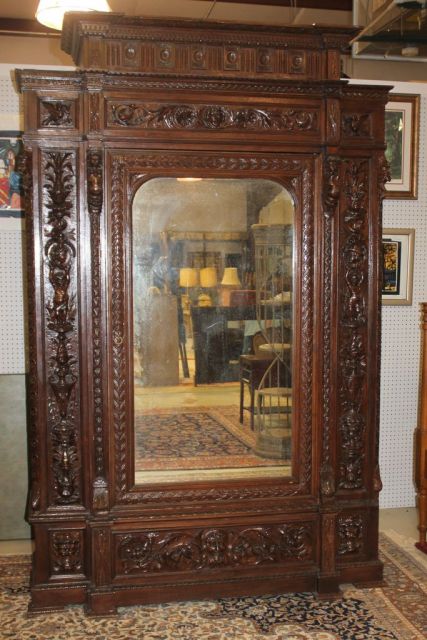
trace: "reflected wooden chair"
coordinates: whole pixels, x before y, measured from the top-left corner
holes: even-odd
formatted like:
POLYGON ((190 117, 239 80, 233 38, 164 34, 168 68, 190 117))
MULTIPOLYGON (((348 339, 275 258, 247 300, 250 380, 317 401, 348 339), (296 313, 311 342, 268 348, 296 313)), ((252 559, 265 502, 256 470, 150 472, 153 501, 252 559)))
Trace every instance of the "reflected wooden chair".
POLYGON ((243 423, 243 411, 247 409, 250 413, 250 426, 253 431, 254 427, 255 397, 255 392, 258 388, 265 373, 275 356, 271 353, 261 352, 260 346, 266 343, 266 339, 260 331, 253 335, 252 344, 253 355, 241 355, 239 359, 240 387, 240 399, 239 422, 243 423), (245 406, 244 402, 245 388, 246 384, 249 391, 249 406, 245 406))

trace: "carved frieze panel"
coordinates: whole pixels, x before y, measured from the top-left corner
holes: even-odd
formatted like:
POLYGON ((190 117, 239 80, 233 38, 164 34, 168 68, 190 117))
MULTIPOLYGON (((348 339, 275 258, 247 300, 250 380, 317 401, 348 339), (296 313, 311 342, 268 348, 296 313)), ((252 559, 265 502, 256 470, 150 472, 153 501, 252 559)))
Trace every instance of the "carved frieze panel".
POLYGON ((58 100, 50 98, 39 99, 39 128, 56 128, 67 129, 76 127, 76 100, 58 100))
POLYGON ((74 574, 81 575, 83 572, 84 561, 83 548, 83 531, 79 530, 69 530, 63 529, 50 532, 50 550, 51 572, 51 576, 66 574, 74 574))
POLYGON ((339 366, 339 419, 338 423, 339 435, 339 488, 344 489, 358 489, 363 487, 363 472, 365 457, 365 438, 367 419, 366 403, 368 356, 367 350, 368 276, 368 220, 367 216, 369 193, 369 163, 365 160, 349 160, 345 165, 344 183, 345 201, 345 208, 343 212, 341 254, 340 258, 342 275, 339 320, 340 327, 339 366))
POLYGON ((49 460, 52 477, 52 501, 57 504, 71 504, 79 502, 81 493, 79 415, 79 353, 77 331, 76 289, 77 285, 76 264, 76 184, 75 180, 76 156, 75 151, 43 151, 41 156, 43 187, 44 241, 44 256, 46 291, 46 341, 48 372, 48 425, 50 449, 49 460))
POLYGON ((273 132, 284 131, 303 133, 308 132, 316 134, 319 130, 319 109, 305 108, 296 107, 277 109, 265 109, 253 107, 235 107, 219 105, 204 106, 187 104, 164 105, 160 104, 119 102, 108 102, 108 126, 135 127, 143 129, 214 130, 245 130, 273 132))
POLYGON ((337 550, 338 556, 356 555, 363 552, 365 531, 364 520, 363 516, 359 514, 338 517, 337 525, 337 532, 338 546, 337 550))
POLYGON ((116 574, 178 572, 261 565, 283 563, 305 563, 314 561, 313 523, 299 523, 245 528, 214 528, 176 531, 172 532, 152 531, 134 534, 116 535, 117 560, 116 574))

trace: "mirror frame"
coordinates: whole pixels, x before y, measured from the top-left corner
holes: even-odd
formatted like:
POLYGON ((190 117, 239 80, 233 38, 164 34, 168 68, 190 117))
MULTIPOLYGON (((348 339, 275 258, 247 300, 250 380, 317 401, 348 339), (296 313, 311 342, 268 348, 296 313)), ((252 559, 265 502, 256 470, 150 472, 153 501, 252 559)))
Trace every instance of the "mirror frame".
POLYGON ((113 392, 111 396, 109 432, 114 434, 114 454, 115 500, 117 504, 146 503, 147 499, 167 501, 170 491, 174 501, 178 499, 185 501, 191 495, 193 500, 215 499, 220 501, 243 493, 249 500, 253 497, 282 497, 310 492, 312 445, 312 397, 314 292, 314 159, 307 155, 296 159, 289 154, 274 153, 268 155, 257 153, 231 154, 226 157, 220 152, 155 152, 134 148, 130 151, 109 150, 106 166, 111 168, 106 177, 111 187, 106 224, 111 233, 105 240, 107 246, 111 246, 111 257, 106 276, 108 281, 110 320, 107 329, 107 344, 111 345, 109 359, 112 363, 110 385, 113 392), (295 295, 294 322, 299 331, 295 331, 293 369, 295 375, 294 398, 294 419, 292 476, 282 478, 213 480, 205 483, 186 481, 161 485, 136 485, 134 479, 133 381, 132 328, 133 323, 131 246, 132 204, 136 192, 149 179, 163 177, 189 177, 217 178, 262 178, 276 181, 290 192, 295 204, 295 242, 297 266, 294 279, 295 295))

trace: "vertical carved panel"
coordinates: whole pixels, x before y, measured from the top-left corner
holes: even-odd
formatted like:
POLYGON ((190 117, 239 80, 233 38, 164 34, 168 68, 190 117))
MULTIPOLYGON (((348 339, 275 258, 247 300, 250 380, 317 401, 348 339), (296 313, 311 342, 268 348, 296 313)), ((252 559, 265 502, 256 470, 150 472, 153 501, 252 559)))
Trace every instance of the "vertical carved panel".
POLYGON ((351 160, 346 163, 344 191, 346 200, 342 232, 341 259, 341 294, 339 315, 340 333, 339 362, 340 383, 339 393, 340 397, 339 422, 339 488, 344 489, 355 489, 363 487, 363 470, 365 455, 367 362, 367 302, 368 246, 367 242, 368 224, 367 216, 368 206, 368 161, 351 160))
POLYGON ((42 162, 44 182, 43 189, 44 194, 43 205, 45 219, 44 246, 46 289, 47 298, 46 309, 48 364, 48 427, 51 451, 50 460, 53 477, 52 489, 54 502, 58 504, 78 503, 81 493, 80 462, 78 420, 78 357, 76 303, 76 236, 75 232, 76 214, 75 209, 76 195, 75 176, 76 156, 74 152, 42 152, 42 162))
POLYGON ((93 544, 94 580, 97 586, 107 585, 111 578, 110 559, 110 530, 106 527, 96 527, 93 531, 92 546, 93 544))
POLYGON ((81 574, 83 569, 83 554, 82 531, 71 531, 61 530, 52 533, 50 542, 51 552, 52 574, 81 574))
POLYGON ((112 401, 112 408, 114 424, 115 449, 116 487, 118 494, 123 494, 126 490, 127 467, 126 446, 126 361, 124 303, 123 296, 125 279, 124 266, 124 222, 123 218, 125 169, 124 159, 120 156, 114 159, 112 175, 112 198, 111 203, 112 213, 111 230, 112 275, 112 298, 111 302, 112 314, 112 355, 113 394, 112 401))
POLYGON ((337 551, 339 556, 352 555, 358 554, 363 551, 364 541, 364 523, 362 515, 350 515, 348 516, 343 516, 338 519, 337 529, 338 545, 337 551))
POLYGON ((321 491, 324 496, 332 496, 335 492, 335 478, 331 453, 331 330, 332 294, 332 272, 333 268, 332 261, 333 257, 332 240, 333 218, 337 208, 340 192, 340 175, 341 159, 336 156, 328 156, 324 161, 323 208, 324 215, 323 278, 323 405, 323 432, 321 478, 321 491))
POLYGON ((105 461, 103 423, 103 395, 102 372, 103 367, 102 352, 102 325, 101 318, 102 310, 100 262, 100 217, 103 201, 103 163, 101 150, 91 150, 87 153, 87 200, 90 219, 91 241, 92 306, 92 365, 93 387, 94 436, 95 478, 93 489, 93 509, 105 509, 108 505, 108 490, 105 475, 105 461))

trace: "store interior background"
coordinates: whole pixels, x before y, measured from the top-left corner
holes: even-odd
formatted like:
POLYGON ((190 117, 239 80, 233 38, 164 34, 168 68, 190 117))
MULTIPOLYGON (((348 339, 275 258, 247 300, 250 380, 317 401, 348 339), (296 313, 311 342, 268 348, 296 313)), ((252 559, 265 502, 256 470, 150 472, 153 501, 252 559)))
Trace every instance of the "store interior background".
MULTIPOLYGON (((384 509, 413 508, 415 504, 415 490, 413 482, 413 435, 417 422, 420 338, 419 321, 419 304, 427 299, 427 62, 418 62, 357 59, 349 57, 344 59, 343 70, 353 82, 392 84, 394 93, 417 94, 421 95, 418 172, 418 196, 416 200, 384 200, 383 221, 385 228, 415 228, 415 245, 413 299, 411 306, 383 306, 382 349, 380 468, 384 487, 380 497, 380 507, 384 509)), ((23 252, 24 220, 0 218, 0 467, 1 505, 0 540, 29 539, 30 530, 24 519, 27 485, 27 456, 25 378, 25 306, 23 252)), ((0 11, 0 131, 22 131, 21 98, 14 88, 13 73, 14 68, 73 68, 72 59, 60 50, 59 36, 22 35, 13 20, 31 19, 38 2, 2 0, 0 11)), ((275 24, 284 23, 304 24, 323 23, 350 25, 353 19, 351 11, 301 9, 262 5, 219 2, 212 9, 209 20, 240 20, 275 24)), ((110 1, 111 9, 135 15, 205 18, 213 3, 198 0, 146 0, 119 2, 110 1)), ((342 2, 343 7, 351 3, 342 2)))

